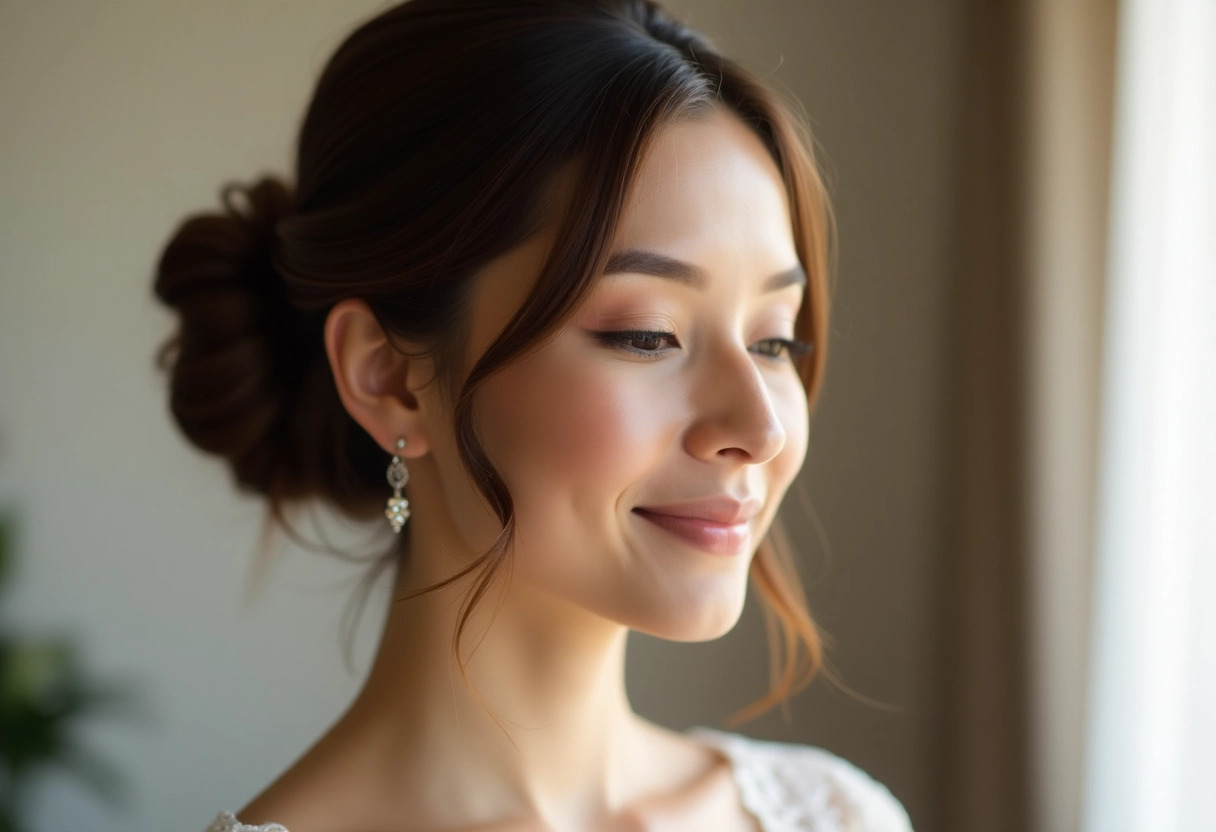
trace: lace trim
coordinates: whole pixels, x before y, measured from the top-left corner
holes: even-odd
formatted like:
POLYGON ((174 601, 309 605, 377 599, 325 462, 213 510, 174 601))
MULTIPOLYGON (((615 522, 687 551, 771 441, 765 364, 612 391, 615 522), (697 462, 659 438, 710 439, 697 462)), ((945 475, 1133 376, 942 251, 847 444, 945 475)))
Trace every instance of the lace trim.
POLYGON ((813 747, 760 740, 716 729, 698 726, 689 730, 691 734, 722 751, 731 761, 744 807, 760 820, 765 832, 849 832, 854 827, 845 821, 854 814, 836 785, 825 773, 823 756, 831 755, 813 747))
POLYGON ((204 832, 289 832, 282 824, 272 823, 255 826, 242 823, 229 811, 222 811, 204 832))

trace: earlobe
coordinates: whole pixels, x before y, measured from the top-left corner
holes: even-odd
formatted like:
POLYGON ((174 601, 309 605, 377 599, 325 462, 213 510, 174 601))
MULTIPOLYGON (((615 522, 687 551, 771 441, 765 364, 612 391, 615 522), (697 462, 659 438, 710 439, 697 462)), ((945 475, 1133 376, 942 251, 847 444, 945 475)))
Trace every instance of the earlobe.
POLYGON ((396 453, 397 437, 408 437, 405 455, 414 459, 429 451, 426 399, 410 388, 411 379, 417 377, 425 360, 405 354, 391 342, 366 303, 360 299, 350 298, 338 303, 329 311, 324 328, 325 349, 340 399, 348 412, 388 454, 396 453))

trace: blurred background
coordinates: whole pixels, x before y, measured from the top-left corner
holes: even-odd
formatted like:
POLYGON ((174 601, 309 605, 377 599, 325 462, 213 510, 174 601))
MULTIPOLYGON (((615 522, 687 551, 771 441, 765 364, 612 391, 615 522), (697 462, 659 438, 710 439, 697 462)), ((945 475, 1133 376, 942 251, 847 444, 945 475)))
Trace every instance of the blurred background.
MULTIPOLYGON (((1216 771, 1216 256, 1216 3, 1206 0, 920 0, 916 3, 808 0, 671 0, 667 6, 806 108, 839 214, 840 262, 828 373, 799 490, 783 510, 801 551, 813 612, 831 638, 830 659, 850 686, 880 707, 819 680, 789 704, 739 729, 757 737, 819 744, 859 764, 903 800, 918 831, 1216 830, 1216 803, 1204 798, 1216 771)), ((0 794, 20 795, 24 831, 203 829, 221 808, 238 809, 290 764, 341 712, 360 684, 385 611, 387 580, 376 586, 356 636, 353 673, 341 662, 341 617, 363 568, 286 543, 260 581, 252 572, 263 504, 237 494, 222 463, 195 452, 175 431, 152 356, 173 322, 152 300, 152 268, 169 233, 187 213, 218 208, 221 183, 290 170, 292 144, 317 74, 346 31, 387 4, 352 0, 204 0, 172 2, 0 0, 0 696, 0 794)), ((756 597, 732 634, 711 644, 673 644, 632 636, 628 688, 638 711, 674 728, 716 724, 766 691, 769 659, 756 597)), ((315 528, 337 546, 368 537, 319 512, 315 528)))

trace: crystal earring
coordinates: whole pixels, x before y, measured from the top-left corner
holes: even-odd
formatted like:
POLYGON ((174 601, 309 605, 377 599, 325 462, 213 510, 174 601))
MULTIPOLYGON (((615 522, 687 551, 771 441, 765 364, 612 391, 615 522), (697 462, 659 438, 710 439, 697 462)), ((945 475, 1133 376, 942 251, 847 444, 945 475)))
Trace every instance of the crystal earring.
MULTIPOLYGON (((399 533, 401 529, 410 516, 409 501, 401 495, 401 489, 408 482, 409 474, 400 456, 395 453, 387 471, 387 480, 394 490, 394 495, 388 499, 385 513, 395 533, 399 533)), ((397 438, 396 447, 399 453, 405 446, 405 438, 397 438)))

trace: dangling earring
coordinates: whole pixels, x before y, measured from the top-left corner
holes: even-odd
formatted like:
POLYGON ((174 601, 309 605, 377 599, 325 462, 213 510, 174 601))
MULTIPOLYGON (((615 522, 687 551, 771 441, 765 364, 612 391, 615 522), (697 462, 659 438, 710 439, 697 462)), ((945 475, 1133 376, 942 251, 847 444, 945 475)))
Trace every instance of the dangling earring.
MULTIPOLYGON (((409 501, 401 495, 401 489, 408 482, 409 474, 400 456, 395 454, 387 470, 387 480, 394 490, 394 495, 388 499, 385 514, 393 528, 394 533, 399 533, 401 529, 410 516, 409 501)), ((397 438, 396 447, 399 452, 405 447, 405 438, 397 438)))

